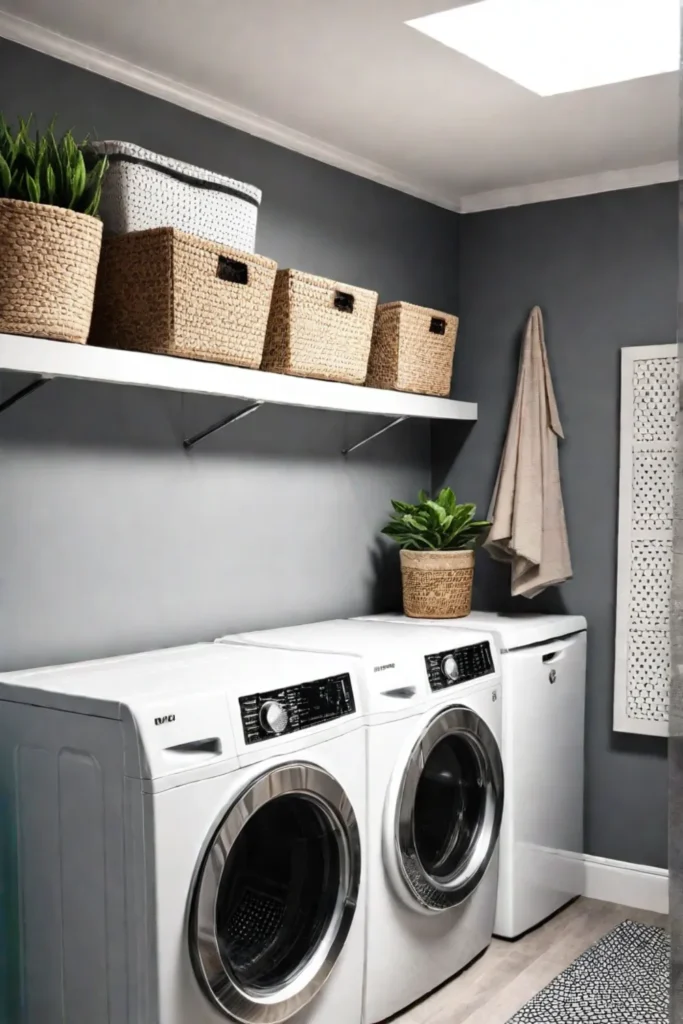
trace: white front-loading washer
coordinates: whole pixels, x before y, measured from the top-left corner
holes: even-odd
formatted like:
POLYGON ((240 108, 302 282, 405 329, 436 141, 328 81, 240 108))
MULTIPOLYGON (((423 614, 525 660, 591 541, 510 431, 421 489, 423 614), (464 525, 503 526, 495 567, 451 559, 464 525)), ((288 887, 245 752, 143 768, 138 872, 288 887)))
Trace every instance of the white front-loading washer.
POLYGON ((366 730, 358 696, 357 665, 351 658, 206 645, 0 676, 0 797, 2 808, 0 903, 7 948, 0 980, 0 1020, 21 1024, 273 1024, 291 1018, 299 1024, 359 1024, 362 1014, 365 926, 366 730))
POLYGON ((225 642, 354 654, 363 668, 364 699, 368 720, 368 908, 365 1021, 374 1024, 402 1010, 466 967, 491 942, 497 890, 497 842, 503 806, 503 777, 500 753, 501 717, 499 662, 491 636, 484 633, 454 635, 444 630, 408 631, 401 627, 339 620, 223 638, 225 642))
MULTIPOLYGON (((586 672, 586 620, 583 616, 554 614, 474 612, 460 619, 439 620, 439 627, 467 633, 472 629, 490 630, 500 651, 503 693, 503 759, 506 783, 506 797, 500 841, 500 872, 495 934, 510 939, 518 937, 584 892, 584 723, 586 672)), ((410 618, 396 613, 360 619, 385 624, 389 622, 431 629, 434 620, 410 618)))

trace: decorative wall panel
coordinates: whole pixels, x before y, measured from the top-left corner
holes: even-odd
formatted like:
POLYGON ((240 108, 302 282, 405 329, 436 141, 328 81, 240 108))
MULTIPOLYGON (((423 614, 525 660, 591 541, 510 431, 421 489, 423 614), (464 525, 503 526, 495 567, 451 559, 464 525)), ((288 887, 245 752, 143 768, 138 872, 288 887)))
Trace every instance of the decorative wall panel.
POLYGON ((671 668, 670 641, 670 604, 673 552, 673 502, 676 456, 678 377, 677 345, 623 348, 622 365, 618 564, 614 699, 614 729, 621 731, 653 735, 667 735, 671 668))

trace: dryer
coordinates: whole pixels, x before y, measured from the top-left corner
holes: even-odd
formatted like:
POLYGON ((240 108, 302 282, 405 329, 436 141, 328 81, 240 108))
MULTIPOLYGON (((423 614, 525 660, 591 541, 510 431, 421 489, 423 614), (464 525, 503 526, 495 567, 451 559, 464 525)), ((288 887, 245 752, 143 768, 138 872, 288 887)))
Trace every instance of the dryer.
POLYGON ((365 1000, 365 1021, 374 1024, 402 1010, 463 969, 489 946, 492 934, 498 874, 497 843, 503 804, 503 775, 499 746, 502 729, 499 660, 491 636, 484 633, 455 634, 438 628, 412 632, 401 626, 339 620, 223 638, 223 642, 343 653, 357 658, 368 720, 368 925, 365 1000))
MULTIPOLYGON (((503 758, 506 781, 506 804, 500 840, 500 875, 495 935, 510 939, 518 937, 584 892, 584 720, 586 673, 586 619, 582 616, 553 614, 474 612, 460 619, 439 620, 439 626, 451 630, 454 635, 474 629, 491 630, 500 651, 503 687, 503 758)), ((402 623, 412 627, 433 628, 433 620, 391 614, 370 617, 366 621, 402 623)))
POLYGON ((0 1019, 18 1024, 273 1024, 291 1018, 298 1024, 358 1024, 362 1014, 365 925, 366 740, 356 662, 351 658, 207 645, 0 676, 0 794, 8 835, 0 848, 0 909, 3 922, 22 920, 0 978, 0 1019))

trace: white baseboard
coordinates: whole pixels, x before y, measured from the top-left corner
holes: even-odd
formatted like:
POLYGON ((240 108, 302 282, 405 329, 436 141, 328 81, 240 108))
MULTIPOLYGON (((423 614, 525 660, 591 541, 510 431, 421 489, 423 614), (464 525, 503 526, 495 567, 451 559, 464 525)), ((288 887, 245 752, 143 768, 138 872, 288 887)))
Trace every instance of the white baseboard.
POLYGON ((584 854, 585 877, 584 882, 584 896, 641 909, 667 914, 669 905, 668 882, 668 870, 644 865, 638 865, 584 854))

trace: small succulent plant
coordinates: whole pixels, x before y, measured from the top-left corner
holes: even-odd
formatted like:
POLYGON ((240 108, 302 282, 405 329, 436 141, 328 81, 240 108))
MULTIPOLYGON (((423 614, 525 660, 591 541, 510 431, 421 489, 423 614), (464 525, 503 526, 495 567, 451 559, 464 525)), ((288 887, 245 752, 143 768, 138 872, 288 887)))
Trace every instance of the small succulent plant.
POLYGON ((448 551, 473 548, 483 537, 491 524, 487 521, 474 519, 477 507, 473 504, 458 504, 451 488, 443 488, 435 499, 431 500, 424 491, 420 491, 417 505, 392 500, 394 512, 389 522, 381 532, 396 541, 402 549, 448 551))
POLYGON ((26 121, 19 119, 18 128, 14 131, 0 111, 0 198, 13 199, 56 206, 97 217, 101 197, 102 179, 107 167, 107 159, 89 149, 87 141, 77 143, 71 131, 66 132, 59 140, 54 133, 54 120, 44 133, 31 134, 31 117, 26 121))

